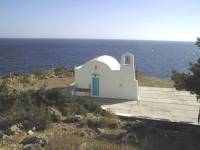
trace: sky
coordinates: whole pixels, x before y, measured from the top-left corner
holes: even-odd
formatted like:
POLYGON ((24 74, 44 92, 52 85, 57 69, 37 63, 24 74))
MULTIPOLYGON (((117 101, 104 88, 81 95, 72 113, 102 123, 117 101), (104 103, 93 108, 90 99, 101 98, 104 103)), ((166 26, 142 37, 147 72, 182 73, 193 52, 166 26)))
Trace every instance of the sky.
POLYGON ((200 37, 200 0, 0 0, 0 37, 5 38, 65 38, 110 39, 124 39, 147 40, 157 40, 180 41, 195 41, 198 35, 200 37))

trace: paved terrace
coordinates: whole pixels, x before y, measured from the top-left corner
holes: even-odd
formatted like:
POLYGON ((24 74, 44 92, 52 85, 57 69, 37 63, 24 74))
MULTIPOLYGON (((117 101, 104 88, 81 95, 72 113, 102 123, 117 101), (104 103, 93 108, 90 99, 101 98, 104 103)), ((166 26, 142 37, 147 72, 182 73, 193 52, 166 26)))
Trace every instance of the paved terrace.
POLYGON ((125 116, 137 118, 143 118, 159 120, 166 120, 174 122, 184 122, 188 123, 197 124, 198 122, 199 106, 200 106, 196 99, 195 95, 190 94, 190 92, 184 91, 178 91, 173 88, 166 88, 144 87, 139 87, 139 93, 140 97, 138 103, 137 101, 129 100, 131 101, 125 100, 101 99, 101 98, 97 99, 97 102, 101 104, 103 108, 108 109, 117 114, 123 116, 125 116))

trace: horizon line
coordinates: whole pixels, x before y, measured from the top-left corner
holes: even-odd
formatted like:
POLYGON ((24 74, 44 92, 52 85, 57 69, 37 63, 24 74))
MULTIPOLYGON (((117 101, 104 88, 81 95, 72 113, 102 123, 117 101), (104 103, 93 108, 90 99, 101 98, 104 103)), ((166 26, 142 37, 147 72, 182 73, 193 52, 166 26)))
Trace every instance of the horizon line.
POLYGON ((158 41, 169 42, 196 42, 191 40, 187 40, 189 41, 181 40, 166 40, 150 39, 128 39, 122 38, 124 39, 116 38, 108 38, 102 39, 104 38, 73 38, 57 37, 0 37, 0 39, 67 39, 71 40, 69 39, 74 40, 117 40, 132 41, 156 41, 160 42, 158 41))

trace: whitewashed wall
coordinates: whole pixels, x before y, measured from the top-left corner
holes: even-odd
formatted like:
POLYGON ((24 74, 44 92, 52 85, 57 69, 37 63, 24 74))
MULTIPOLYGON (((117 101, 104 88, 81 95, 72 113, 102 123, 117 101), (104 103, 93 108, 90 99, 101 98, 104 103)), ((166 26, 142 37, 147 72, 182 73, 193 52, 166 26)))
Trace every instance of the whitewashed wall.
POLYGON ((99 97, 111 98, 124 99, 133 99, 137 100, 138 98, 138 84, 137 80, 134 79, 134 71, 128 70, 128 66, 123 66, 122 65, 121 70, 112 70, 104 63, 94 60, 92 60, 85 64, 80 68, 75 68, 75 79, 76 87, 80 88, 84 88, 88 89, 90 84, 92 88, 92 82, 93 74, 99 74, 99 97), (97 67, 97 69, 95 69, 95 64, 97 67))

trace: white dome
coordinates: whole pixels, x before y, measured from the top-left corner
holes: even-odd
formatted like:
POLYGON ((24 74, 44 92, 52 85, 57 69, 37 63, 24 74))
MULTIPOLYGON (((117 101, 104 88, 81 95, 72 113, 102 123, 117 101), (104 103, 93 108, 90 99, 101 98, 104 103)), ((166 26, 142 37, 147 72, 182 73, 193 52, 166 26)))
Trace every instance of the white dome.
POLYGON ((120 64, 114 57, 107 55, 102 55, 104 56, 100 56, 94 59, 94 60, 105 63, 107 65, 108 65, 111 70, 120 70, 120 64))

